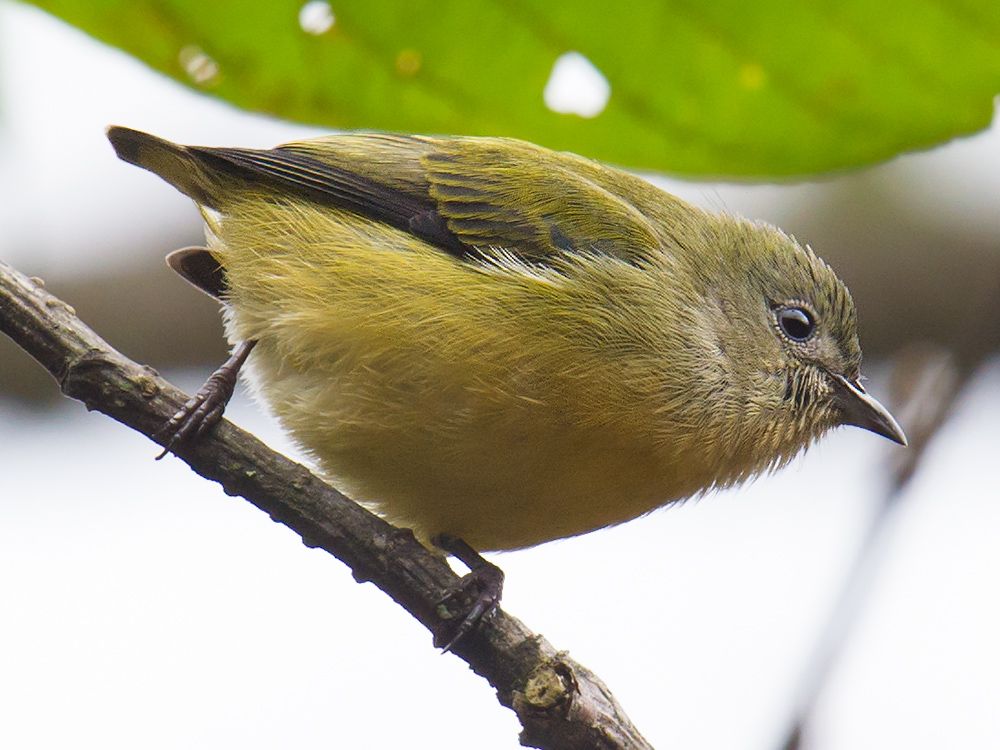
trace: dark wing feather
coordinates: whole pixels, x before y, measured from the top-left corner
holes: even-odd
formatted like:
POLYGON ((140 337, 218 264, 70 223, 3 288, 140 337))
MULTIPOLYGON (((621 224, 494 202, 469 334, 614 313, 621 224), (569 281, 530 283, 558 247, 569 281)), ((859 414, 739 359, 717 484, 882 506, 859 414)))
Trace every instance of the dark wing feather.
MULTIPOLYGON (((457 257, 479 259, 498 247, 531 264, 545 264, 571 253, 607 254, 634 264, 659 243, 646 215, 591 176, 625 174, 575 156, 552 152, 521 141, 496 138, 425 138, 396 136, 397 151, 378 161, 364 148, 338 150, 338 137, 289 144, 269 151, 188 147, 209 169, 226 171, 274 188, 291 191, 315 201, 342 208, 407 231, 457 257)), ((343 145, 355 147, 366 138, 374 144, 380 136, 343 136, 343 145)))
POLYGON ((321 160, 297 150, 281 147, 272 150, 196 147, 188 147, 188 151, 210 169, 229 173, 254 183, 301 195, 317 202, 345 209, 409 232, 455 255, 463 256, 468 250, 449 229, 446 222, 439 214, 433 201, 390 186, 344 167, 321 160))

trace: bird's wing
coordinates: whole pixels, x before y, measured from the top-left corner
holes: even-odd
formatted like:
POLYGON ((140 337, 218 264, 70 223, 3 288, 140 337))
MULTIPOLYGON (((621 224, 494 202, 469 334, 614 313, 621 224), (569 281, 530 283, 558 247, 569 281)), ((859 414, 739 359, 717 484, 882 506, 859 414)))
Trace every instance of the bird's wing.
POLYGON ((254 189, 297 194, 317 202, 345 209, 407 231, 461 259, 485 258, 498 249, 531 264, 547 264, 571 254, 603 254, 634 263, 659 244, 647 216, 614 190, 618 177, 632 177, 573 155, 557 153, 514 139, 381 135, 339 135, 292 143, 270 150, 178 146, 138 131, 115 127, 108 132, 121 158, 154 171, 203 204, 217 209, 236 180, 254 189))
MULTIPOLYGON (((545 264, 571 253, 605 254, 636 263, 658 243, 646 216, 625 200, 575 169, 582 160, 507 138, 442 138, 411 136, 352 135, 297 142, 268 151, 236 149, 191 149, 251 173, 268 182, 407 231, 464 260, 487 257, 497 249, 531 264, 545 264)), ((587 169, 607 169, 586 161, 587 169)))
POLYGON ((616 171, 572 155, 557 153, 514 139, 368 135, 338 136, 294 143, 266 152, 231 149, 205 150, 246 168, 258 170, 316 198, 404 229, 461 258, 481 258, 498 249, 532 264, 545 264, 569 253, 607 254, 634 263, 659 244, 646 215, 594 178, 616 171))
POLYGON ((639 261, 659 244, 648 218, 627 200, 605 188, 580 169, 612 171, 608 168, 572 155, 553 152, 521 141, 493 138, 440 139, 421 158, 429 184, 429 194, 450 229, 463 245, 486 255, 492 248, 501 248, 528 263, 545 264, 569 254, 592 253, 616 257, 631 263, 639 261))

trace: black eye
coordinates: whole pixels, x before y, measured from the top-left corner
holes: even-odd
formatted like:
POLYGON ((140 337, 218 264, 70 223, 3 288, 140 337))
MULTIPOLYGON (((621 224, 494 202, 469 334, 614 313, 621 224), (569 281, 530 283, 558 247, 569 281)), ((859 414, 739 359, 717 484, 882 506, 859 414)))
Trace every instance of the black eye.
POLYGON ((779 326, 786 335, 794 341, 803 342, 810 338, 816 327, 815 320, 810 312, 800 307, 783 307, 778 309, 776 315, 779 326))

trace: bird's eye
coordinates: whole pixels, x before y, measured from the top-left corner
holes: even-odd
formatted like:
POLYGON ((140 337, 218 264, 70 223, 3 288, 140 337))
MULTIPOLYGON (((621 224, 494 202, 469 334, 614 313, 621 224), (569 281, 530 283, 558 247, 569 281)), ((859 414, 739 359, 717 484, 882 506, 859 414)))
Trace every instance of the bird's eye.
POLYGON ((782 307, 777 310, 776 317, 782 332, 794 341, 803 342, 809 339, 815 331, 816 323, 811 313, 807 310, 800 307, 782 307))

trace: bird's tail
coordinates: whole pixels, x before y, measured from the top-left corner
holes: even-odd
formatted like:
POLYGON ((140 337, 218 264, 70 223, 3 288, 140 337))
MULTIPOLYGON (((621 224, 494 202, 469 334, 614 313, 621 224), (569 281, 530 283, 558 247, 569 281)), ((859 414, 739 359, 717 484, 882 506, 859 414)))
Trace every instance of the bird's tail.
POLYGON ((216 198, 223 188, 211 169, 207 169, 201 154, 188 148, 143 132, 120 126, 109 126, 106 133, 119 158, 154 173, 200 204, 212 208, 216 208, 216 198))

